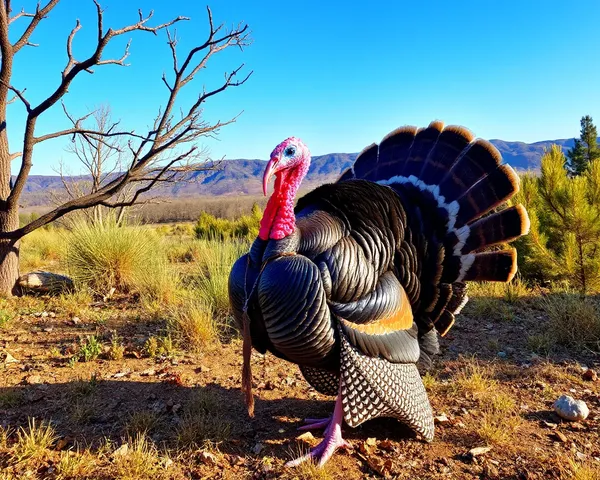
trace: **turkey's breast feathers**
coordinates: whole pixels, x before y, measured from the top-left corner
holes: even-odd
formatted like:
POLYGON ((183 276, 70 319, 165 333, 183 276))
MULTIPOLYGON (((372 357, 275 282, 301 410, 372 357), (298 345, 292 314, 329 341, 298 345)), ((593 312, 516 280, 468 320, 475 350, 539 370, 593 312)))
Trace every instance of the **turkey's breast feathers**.
POLYGON ((392 189, 366 181, 357 180, 322 186, 299 200, 296 209, 296 234, 283 240, 256 240, 249 255, 240 258, 234 267, 230 281, 230 294, 237 318, 243 313, 243 301, 249 292, 248 310, 254 347, 261 351, 269 350, 281 357, 300 365, 336 369, 339 361, 338 325, 357 349, 370 356, 384 358, 393 362, 416 362, 419 357, 417 330, 413 320, 411 292, 413 297, 418 297, 419 252, 411 238, 407 238, 407 215, 399 197, 392 189))

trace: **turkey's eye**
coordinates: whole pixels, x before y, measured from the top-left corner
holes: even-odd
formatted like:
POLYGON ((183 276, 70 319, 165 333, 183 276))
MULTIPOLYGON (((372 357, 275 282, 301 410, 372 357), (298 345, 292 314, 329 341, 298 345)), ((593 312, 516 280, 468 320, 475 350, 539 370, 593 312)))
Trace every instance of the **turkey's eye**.
POLYGON ((288 147, 285 151, 285 155, 289 157, 293 156, 295 154, 296 150, 294 147, 288 147))

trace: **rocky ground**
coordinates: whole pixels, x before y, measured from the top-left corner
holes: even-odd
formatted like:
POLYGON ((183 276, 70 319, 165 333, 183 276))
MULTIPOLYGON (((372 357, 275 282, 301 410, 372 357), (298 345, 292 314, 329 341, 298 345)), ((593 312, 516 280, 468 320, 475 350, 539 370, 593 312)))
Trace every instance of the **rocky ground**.
POLYGON ((194 352, 179 351, 161 334, 162 320, 146 315, 132 299, 114 299, 89 305, 82 314, 47 297, 18 302, 13 308, 17 316, 3 323, 0 336, 0 479, 33 478, 177 478, 307 478, 514 479, 600 478, 600 384, 593 371, 600 371, 600 358, 589 352, 570 352, 564 349, 545 357, 532 352, 529 332, 541 321, 540 313, 525 303, 503 319, 475 316, 476 310, 468 310, 443 343, 443 351, 434 368, 424 379, 437 419, 436 439, 430 444, 424 443, 395 421, 378 419, 345 433, 353 449, 339 452, 322 471, 310 465, 286 470, 284 463, 320 440, 321 432, 303 436, 297 429, 303 417, 328 416, 334 402, 309 388, 295 367, 271 356, 253 355, 254 389, 257 401, 255 418, 247 416, 240 391, 241 343, 235 339, 194 352), (553 412, 553 402, 563 393, 584 401, 591 412, 587 419, 575 422, 564 421, 553 412))

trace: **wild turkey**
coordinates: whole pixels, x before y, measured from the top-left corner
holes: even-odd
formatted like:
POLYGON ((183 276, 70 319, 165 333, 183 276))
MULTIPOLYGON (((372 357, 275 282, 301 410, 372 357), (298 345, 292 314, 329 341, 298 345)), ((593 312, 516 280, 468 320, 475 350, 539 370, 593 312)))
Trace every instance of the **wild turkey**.
POLYGON ((323 465, 338 447, 347 445, 340 434, 343 421, 353 428, 374 417, 396 417, 430 442, 435 434, 432 412, 416 363, 429 364, 431 356, 438 352, 438 334, 445 335, 467 300, 465 281, 510 281, 517 269, 515 249, 484 249, 516 239, 528 231, 529 221, 523 205, 513 206, 485 216, 518 191, 518 177, 510 166, 501 163, 501 155, 489 142, 476 138, 465 128, 433 122, 426 128, 402 127, 387 135, 379 145, 368 145, 336 183, 324 185, 299 199, 294 211, 295 195, 310 165, 310 150, 297 138, 288 138, 273 150, 262 180, 265 196, 270 176, 275 175, 275 189, 267 204, 257 238, 248 252, 233 265, 229 281, 230 303, 239 325, 244 329, 244 386, 249 410, 253 410, 249 369, 250 344, 261 353, 268 351, 299 366, 306 380, 319 392, 337 396, 333 416, 324 420, 307 419, 305 428, 325 428, 325 439, 309 453, 289 464, 295 465, 311 457, 323 465))

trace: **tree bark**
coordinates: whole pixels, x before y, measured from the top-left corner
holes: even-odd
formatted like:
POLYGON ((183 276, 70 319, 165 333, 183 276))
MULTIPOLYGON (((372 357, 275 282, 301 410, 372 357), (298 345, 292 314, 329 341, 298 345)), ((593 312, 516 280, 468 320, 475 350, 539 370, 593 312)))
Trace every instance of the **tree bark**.
MULTIPOLYGON (((8 297, 19 294, 17 284, 17 280, 19 276, 19 248, 20 240, 10 239, 0 239, 0 297, 8 297)), ((0 232, 6 232, 16 230, 19 226, 19 220, 18 211, 16 208, 11 211, 0 211, 0 232)))

